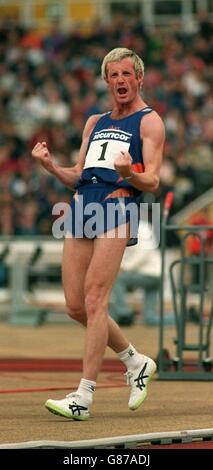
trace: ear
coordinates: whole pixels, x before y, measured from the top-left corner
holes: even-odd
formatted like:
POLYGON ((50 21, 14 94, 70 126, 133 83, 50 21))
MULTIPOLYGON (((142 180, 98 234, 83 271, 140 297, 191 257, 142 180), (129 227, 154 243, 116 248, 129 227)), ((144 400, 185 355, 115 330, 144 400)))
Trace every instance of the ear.
POLYGON ((144 77, 142 73, 139 73, 138 76, 138 80, 139 88, 142 88, 144 77))

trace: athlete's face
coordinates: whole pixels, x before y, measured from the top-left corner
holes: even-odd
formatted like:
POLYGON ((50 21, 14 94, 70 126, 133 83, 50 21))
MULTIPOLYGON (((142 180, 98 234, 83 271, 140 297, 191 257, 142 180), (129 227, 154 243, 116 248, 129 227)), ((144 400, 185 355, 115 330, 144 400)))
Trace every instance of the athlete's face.
POLYGON ((142 73, 137 78, 136 76, 132 59, 128 57, 118 61, 111 62, 107 64, 107 76, 106 81, 112 95, 117 103, 121 103, 126 104, 132 102, 138 93, 143 80, 142 73))

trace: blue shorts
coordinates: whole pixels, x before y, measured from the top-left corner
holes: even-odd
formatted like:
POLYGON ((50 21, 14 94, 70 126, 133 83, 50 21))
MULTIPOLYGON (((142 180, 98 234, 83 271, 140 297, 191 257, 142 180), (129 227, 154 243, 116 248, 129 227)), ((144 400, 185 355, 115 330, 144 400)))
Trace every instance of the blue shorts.
POLYGON ((68 229, 75 238, 84 238, 93 239, 120 226, 123 226, 124 232, 120 227, 118 234, 121 238, 125 238, 125 227, 128 222, 130 225, 130 239, 127 246, 133 245, 137 243, 137 239, 139 216, 138 204, 132 190, 103 183, 98 183, 87 182, 79 186, 71 202, 71 219, 69 220, 68 229))

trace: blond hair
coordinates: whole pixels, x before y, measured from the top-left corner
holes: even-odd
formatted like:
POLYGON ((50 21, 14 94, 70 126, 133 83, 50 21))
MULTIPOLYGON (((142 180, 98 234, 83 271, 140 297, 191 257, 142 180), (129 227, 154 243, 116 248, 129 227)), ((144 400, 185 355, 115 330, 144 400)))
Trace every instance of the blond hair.
POLYGON ((104 57, 101 68, 101 74, 103 79, 107 79, 107 64, 111 62, 117 61, 121 61, 123 59, 129 57, 133 60, 134 68, 137 79, 139 74, 145 75, 144 74, 144 64, 141 58, 133 51, 129 49, 125 48, 116 48, 112 50, 104 57))

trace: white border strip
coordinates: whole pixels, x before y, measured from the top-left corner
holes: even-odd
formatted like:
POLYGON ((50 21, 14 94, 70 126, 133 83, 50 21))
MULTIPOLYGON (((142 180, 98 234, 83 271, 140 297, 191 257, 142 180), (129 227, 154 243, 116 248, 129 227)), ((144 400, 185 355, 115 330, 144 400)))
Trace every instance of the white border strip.
POLYGON ((184 442, 189 442, 195 439, 204 438, 208 437, 213 439, 213 428, 207 428, 209 429, 204 429, 160 432, 155 433, 121 436, 87 440, 77 441, 33 441, 14 443, 1 444, 0 449, 24 449, 31 448, 29 449, 38 448, 72 448, 76 449, 81 448, 113 448, 122 445, 126 448, 133 445, 145 443, 147 444, 151 444, 155 441, 160 441, 161 444, 166 443, 162 441, 171 442, 175 439, 180 439, 184 442))

